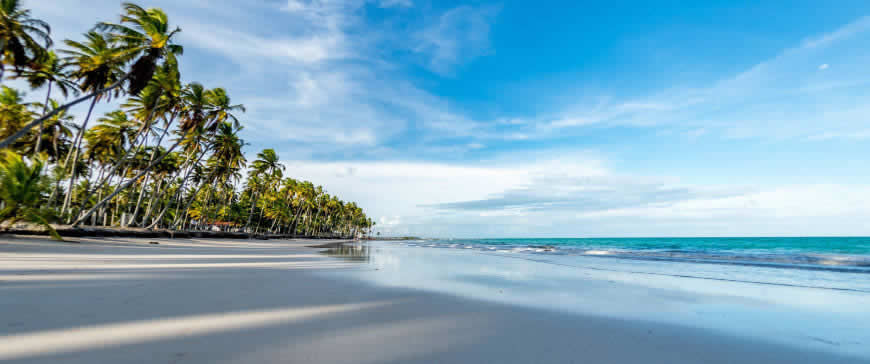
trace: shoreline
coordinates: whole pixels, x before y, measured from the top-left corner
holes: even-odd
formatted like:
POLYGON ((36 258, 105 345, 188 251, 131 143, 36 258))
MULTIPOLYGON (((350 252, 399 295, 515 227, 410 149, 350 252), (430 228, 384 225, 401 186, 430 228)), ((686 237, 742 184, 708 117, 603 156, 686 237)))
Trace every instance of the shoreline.
MULTIPOLYGON (((181 239, 196 238, 219 239, 256 239, 260 240, 293 239, 328 240, 343 239, 352 241, 352 237, 299 235, 291 234, 257 234, 240 232, 218 231, 201 231, 185 230, 153 229, 129 227, 124 228, 118 227, 99 227, 87 226, 74 228, 69 225, 59 225, 54 228, 62 237, 118 237, 141 238, 177 238, 181 239)), ((0 231, 0 240, 5 236, 50 236, 49 231, 40 229, 18 229, 14 228, 0 231)))
MULTIPOLYGON (((364 282, 367 275, 390 273, 375 270, 376 266, 321 254, 323 240, 278 240, 256 241, 209 239, 159 239, 159 245, 149 245, 147 239, 119 238, 83 238, 81 244, 60 244, 40 237, 0 237, 0 290, 7 294, 0 295, 0 361, 69 363, 165 361, 194 363, 275 362, 368 363, 444 362, 561 363, 566 362, 645 363, 784 363, 801 362, 856 363, 864 359, 728 335, 715 331, 627 317, 609 317, 541 309, 502 302, 476 299, 431 290, 426 280, 417 288, 395 287, 364 282)), ((608 283, 591 278, 583 289, 593 294, 596 286, 608 283)), ((495 290, 499 285, 487 282, 493 296, 510 294, 508 286, 502 294, 495 290)))

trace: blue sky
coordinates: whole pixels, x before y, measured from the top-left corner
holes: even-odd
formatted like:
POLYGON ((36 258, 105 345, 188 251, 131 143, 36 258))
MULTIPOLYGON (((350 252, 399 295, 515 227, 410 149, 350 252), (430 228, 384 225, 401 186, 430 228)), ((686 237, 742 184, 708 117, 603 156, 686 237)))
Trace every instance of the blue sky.
MULTIPOLYGON (((140 3, 164 8, 182 31, 179 41, 187 48, 182 63, 184 79, 227 88, 234 100, 248 106, 243 134, 249 156, 266 147, 276 148, 292 174, 324 185, 331 193, 360 202, 378 222, 382 233, 438 236, 600 236, 789 235, 870 235, 870 189, 867 168, 870 151, 870 92, 870 5, 865 1, 837 1, 835 6, 811 1, 736 1, 676 2, 610 1, 603 3, 567 1, 442 2, 411 0, 158 1, 140 3)), ((121 6, 116 0, 24 0, 37 16, 52 23, 56 39, 77 38, 97 20, 114 20, 121 6)))

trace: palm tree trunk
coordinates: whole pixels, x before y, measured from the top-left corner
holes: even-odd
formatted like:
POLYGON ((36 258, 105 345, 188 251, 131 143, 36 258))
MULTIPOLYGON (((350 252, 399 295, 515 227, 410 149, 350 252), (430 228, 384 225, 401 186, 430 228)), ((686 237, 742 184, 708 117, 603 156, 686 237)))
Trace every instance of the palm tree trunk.
POLYGON ((256 188, 252 188, 251 207, 247 221, 244 228, 245 231, 249 231, 249 227, 251 223, 254 212, 257 197, 256 188))
MULTIPOLYGON (((36 144, 34 151, 34 156, 38 154, 40 151, 44 126, 44 120, 39 123, 39 131, 36 144)), ((47 112, 49 101, 50 103, 50 96, 52 89, 52 85, 53 81, 49 81, 44 105, 43 110, 43 115, 47 112)))
POLYGON ((184 222, 185 218, 189 211, 190 207, 196 198, 196 196, 206 184, 204 183, 200 183, 196 190, 195 190, 185 206, 183 214, 176 213, 176 218, 172 225, 173 230, 177 229, 179 222, 184 222))
POLYGON ((60 189, 60 183, 63 178, 58 177, 56 180, 53 188, 48 200, 48 205, 53 209, 55 209, 55 201, 58 193, 60 189))
POLYGON ((144 225, 147 221, 147 217, 150 216, 158 196, 162 198, 161 189, 163 185, 163 179, 159 179, 156 188, 152 193, 143 216, 141 225, 144 225))
POLYGON ((171 206, 171 203, 175 196, 170 197, 166 202, 162 210, 158 208, 167 194, 171 188, 172 181, 177 177, 177 173, 181 172, 181 168, 167 179, 170 182, 163 184, 163 178, 158 186, 159 193, 156 197, 152 196, 153 206, 150 202, 148 209, 143 217, 142 225, 146 224, 146 219, 155 207, 159 212, 152 221, 150 225, 144 227, 148 229, 152 229, 159 224, 165 214, 171 206))
POLYGON ((269 229, 270 234, 271 233, 274 233, 274 230, 276 225, 278 221, 277 217, 276 219, 274 219, 272 224, 269 229))
POLYGON ((206 215, 205 214, 206 220, 205 218, 206 221, 211 220, 209 214, 211 207, 210 208, 212 198, 215 193, 217 190, 217 178, 215 178, 210 189, 209 189, 206 200, 205 200, 204 204, 206 215))
POLYGON ((308 207, 306 206, 303 210, 301 206, 300 207, 301 211, 295 215, 292 225, 292 229, 291 233, 295 235, 298 227, 298 219, 300 216, 304 216, 308 211, 308 207))
POLYGON ((258 233, 259 231, 260 225, 262 221, 262 211, 261 209, 261 213, 258 219, 258 221, 255 229, 255 233, 258 233))
MULTIPOLYGON (((73 144, 71 175, 66 198, 63 206, 61 210, 61 215, 63 215, 68 207, 71 199, 72 190, 74 186, 77 175, 76 170, 76 163, 77 163, 81 145, 81 142, 94 107, 98 99, 95 97, 92 101, 85 119, 77 135, 73 144)), ((67 157, 67 163, 69 159, 69 154, 67 157)), ((66 162, 64 166, 69 166, 66 162)), ((86 194, 86 196, 90 194, 86 194)))
MULTIPOLYGON (((175 115, 173 114, 172 118, 168 121, 166 127, 161 135, 158 139, 152 152, 149 162, 153 162, 155 158, 159 148, 160 144, 167 133, 169 129, 169 125, 174 121, 175 115)), ((145 185, 146 184, 149 176, 146 176, 145 182, 143 182, 143 186, 140 192, 138 200, 135 208, 132 214, 132 221, 136 221, 136 217, 138 213, 141 201, 146 190, 145 185)))
MULTIPOLYGON (((129 159, 125 157, 129 154, 129 150, 122 154, 114 164, 110 172, 106 175, 104 179, 100 180, 98 184, 95 185, 95 190, 102 188, 105 184, 111 180, 115 173, 120 167, 125 166, 128 160, 129 159)), ((141 143, 139 140, 142 135, 145 135, 142 129, 134 138, 130 150, 132 150, 135 146, 137 149, 133 155, 138 154, 144 142, 148 138, 143 138, 141 143)), ((94 191, 88 191, 87 194, 92 194, 94 191)), ((126 174, 126 170, 120 175, 122 176, 126 174)), ((120 178, 123 180, 123 177, 120 178)))
MULTIPOLYGON (((97 181, 98 180, 102 177, 105 172, 105 170, 104 168, 100 168, 100 171, 97 177, 97 181)), ((102 191, 98 191, 97 200, 101 199, 102 195, 102 191)), ((81 208, 78 210, 81 211, 81 208)), ((81 205, 84 206, 84 205, 85 204, 81 205)), ((99 214, 98 215, 99 217, 99 214)))
POLYGON ((156 217, 155 217, 150 225, 146 226, 146 229, 153 229, 158 226, 160 222, 163 218, 166 212, 167 212, 171 205, 168 202, 166 205, 156 217))
POLYGON ((136 216, 138 215, 144 195, 146 192, 149 180, 151 175, 147 173, 141 184, 140 192, 138 195, 137 202, 133 211, 131 217, 130 221, 136 221, 136 216))
POLYGON ((312 218, 312 223, 310 228, 309 229, 309 234, 312 235, 316 232, 315 227, 315 225, 320 214, 320 210, 322 210, 318 208, 316 212, 315 211, 315 216, 313 220, 312 218))
MULTIPOLYGON (((194 169, 193 167, 201 161, 205 155, 204 151, 200 155, 197 161, 192 164, 190 168, 186 172, 185 177, 183 178, 181 183, 173 199, 178 200, 176 211, 175 218, 172 224, 174 230, 177 225, 180 217, 179 212, 180 203, 183 198, 184 187, 186 183, 194 169)), ((199 190, 197 188, 197 193, 199 190)))
POLYGON ((129 161, 128 156, 134 156, 139 153, 140 150, 147 141, 147 137, 154 114, 154 108, 152 107, 143 125, 130 142, 130 147, 114 164, 111 171, 107 176, 105 180, 100 181, 95 188, 102 188, 110 179, 118 169, 125 165, 129 161), (135 147, 136 149, 132 155, 128 152, 135 147))
MULTIPOLYGON (((154 113, 153 107, 149 113, 145 123, 134 138, 133 143, 136 144, 136 149, 129 159, 125 157, 130 153, 126 153, 120 157, 113 167, 112 173, 122 166, 126 166, 126 163, 141 151, 142 147, 147 144, 148 134, 154 113), (140 136, 144 136, 141 142, 138 142, 140 136)), ((157 148, 160 144, 167 133, 171 124, 174 120, 177 114, 173 114, 170 120, 167 122, 166 127, 157 142, 150 158, 149 162, 153 162, 155 156, 157 152, 157 148)), ((138 212, 139 204, 142 198, 140 192, 139 202, 137 202, 136 208, 132 214, 132 218, 131 221, 135 221, 136 216, 138 212)), ((106 181, 102 181, 98 187, 101 188, 102 186, 108 179, 106 181)), ((143 193, 145 189, 143 184, 142 191, 143 193)), ((122 175, 122 176, 126 174, 126 169, 122 175)), ((130 150, 132 150, 133 146, 132 144, 130 150)), ((123 179, 118 183, 120 184, 123 179)))
POLYGON ((183 135, 179 138, 177 142, 158 159, 152 162, 142 171, 132 179, 115 189, 112 194, 102 200, 89 210, 86 214, 75 221, 72 225, 74 227, 78 226, 82 221, 90 216, 95 211, 109 200, 131 185, 133 182, 149 172, 155 165, 164 159, 185 139, 187 132, 186 130, 183 135))

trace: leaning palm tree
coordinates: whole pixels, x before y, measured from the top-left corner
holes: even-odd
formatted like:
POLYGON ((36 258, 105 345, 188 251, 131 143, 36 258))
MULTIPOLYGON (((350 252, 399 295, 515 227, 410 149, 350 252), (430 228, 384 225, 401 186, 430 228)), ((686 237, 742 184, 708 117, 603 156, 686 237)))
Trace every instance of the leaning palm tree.
MULTIPOLYGON (((67 70, 68 64, 61 61, 53 51, 49 51, 45 55, 31 65, 32 68, 21 70, 11 78, 26 80, 31 88, 35 89, 47 86, 45 101, 43 105, 42 114, 46 114, 49 109, 53 86, 57 88, 65 98, 71 93, 78 95, 78 90, 76 84, 70 79, 67 70)), ((44 126, 44 122, 40 122, 39 130, 35 147, 33 153, 39 153, 41 149, 42 135, 44 126)))
MULTIPOLYGON (((108 201, 138 180, 150 171, 154 166, 165 158, 179 146, 191 132, 202 128, 207 120, 183 120, 178 125, 179 129, 178 132, 179 136, 175 143, 158 158, 154 159, 135 176, 119 186, 108 196, 96 204, 92 208, 73 223, 73 226, 76 226, 89 217, 95 211, 108 201)), ((241 146, 243 142, 238 145, 238 154, 241 155, 241 146)), ((236 133, 239 129, 234 129, 233 134, 238 141, 236 133)))
POLYGON ((52 43, 50 36, 50 27, 46 22, 31 17, 30 10, 22 8, 19 0, 0 0, 0 58, 0 79, 2 79, 4 71, 4 65, 10 64, 17 70, 24 68, 43 56, 52 43))
POLYGON ((0 148, 7 146, 22 136, 30 129, 37 125, 54 113, 90 99, 115 90, 125 82, 129 80, 128 91, 135 96, 147 85, 155 71, 160 58, 171 57, 183 54, 183 48, 179 45, 173 44, 173 37, 180 31, 179 27, 171 30, 166 14, 160 9, 144 9, 134 4, 123 3, 124 12, 119 23, 98 23, 98 29, 110 31, 110 40, 121 43, 121 51, 118 55, 126 61, 136 59, 128 72, 111 84, 104 86, 66 104, 24 126, 19 132, 0 141, 0 148))
MULTIPOLYGON (((278 154, 272 149, 265 149, 256 155, 258 159, 252 162, 251 176, 265 175, 267 181, 270 181, 282 178, 282 171, 284 170, 284 166, 280 164, 278 154)), ((252 188, 252 194, 253 194, 251 207, 245 227, 245 231, 249 229, 254 212, 254 209, 257 203, 258 192, 256 188, 252 188)), ((268 183, 264 183, 259 193, 263 193, 268 183)))
POLYGON ((128 91, 134 96, 144 89, 156 71, 159 60, 168 56, 172 57, 183 53, 183 47, 173 43, 173 37, 182 30, 177 27, 173 29, 169 24, 168 17, 161 9, 155 8, 146 9, 131 3, 122 3, 124 11, 118 24, 105 22, 98 24, 97 29, 109 31, 113 38, 120 42, 125 55, 131 59, 138 57, 131 67, 128 91))
MULTIPOLYGON (((127 61, 123 56, 120 50, 111 39, 100 33, 92 31, 84 35, 88 39, 84 43, 70 40, 64 42, 72 49, 61 51, 69 56, 65 60, 71 64, 74 69, 71 73, 71 77, 79 81, 79 87, 85 92, 96 92, 116 83, 123 77, 122 68, 127 61)), ((103 98, 108 99, 119 94, 117 90, 112 93, 95 94, 80 129, 73 142, 71 153, 67 156, 64 166, 76 165, 80 153, 82 137, 86 129, 95 104, 103 98)), ((69 205, 73 186, 77 177, 77 173, 71 173, 67 196, 61 211, 62 215, 69 205)))

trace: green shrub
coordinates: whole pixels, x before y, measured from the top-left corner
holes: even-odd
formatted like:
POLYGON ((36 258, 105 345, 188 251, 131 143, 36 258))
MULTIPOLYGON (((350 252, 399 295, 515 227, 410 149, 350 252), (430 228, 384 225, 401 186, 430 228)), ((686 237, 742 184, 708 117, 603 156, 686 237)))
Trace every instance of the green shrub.
POLYGON ((28 163, 20 155, 7 151, 1 151, 0 156, 0 199, 3 203, 3 207, 0 211, 0 226, 6 225, 7 229, 20 221, 31 222, 45 227, 55 240, 63 240, 54 228, 48 222, 54 218, 54 211, 48 208, 40 207, 43 203, 43 196, 49 187, 49 180, 43 177, 41 173, 45 165, 43 161, 37 158, 28 163))

